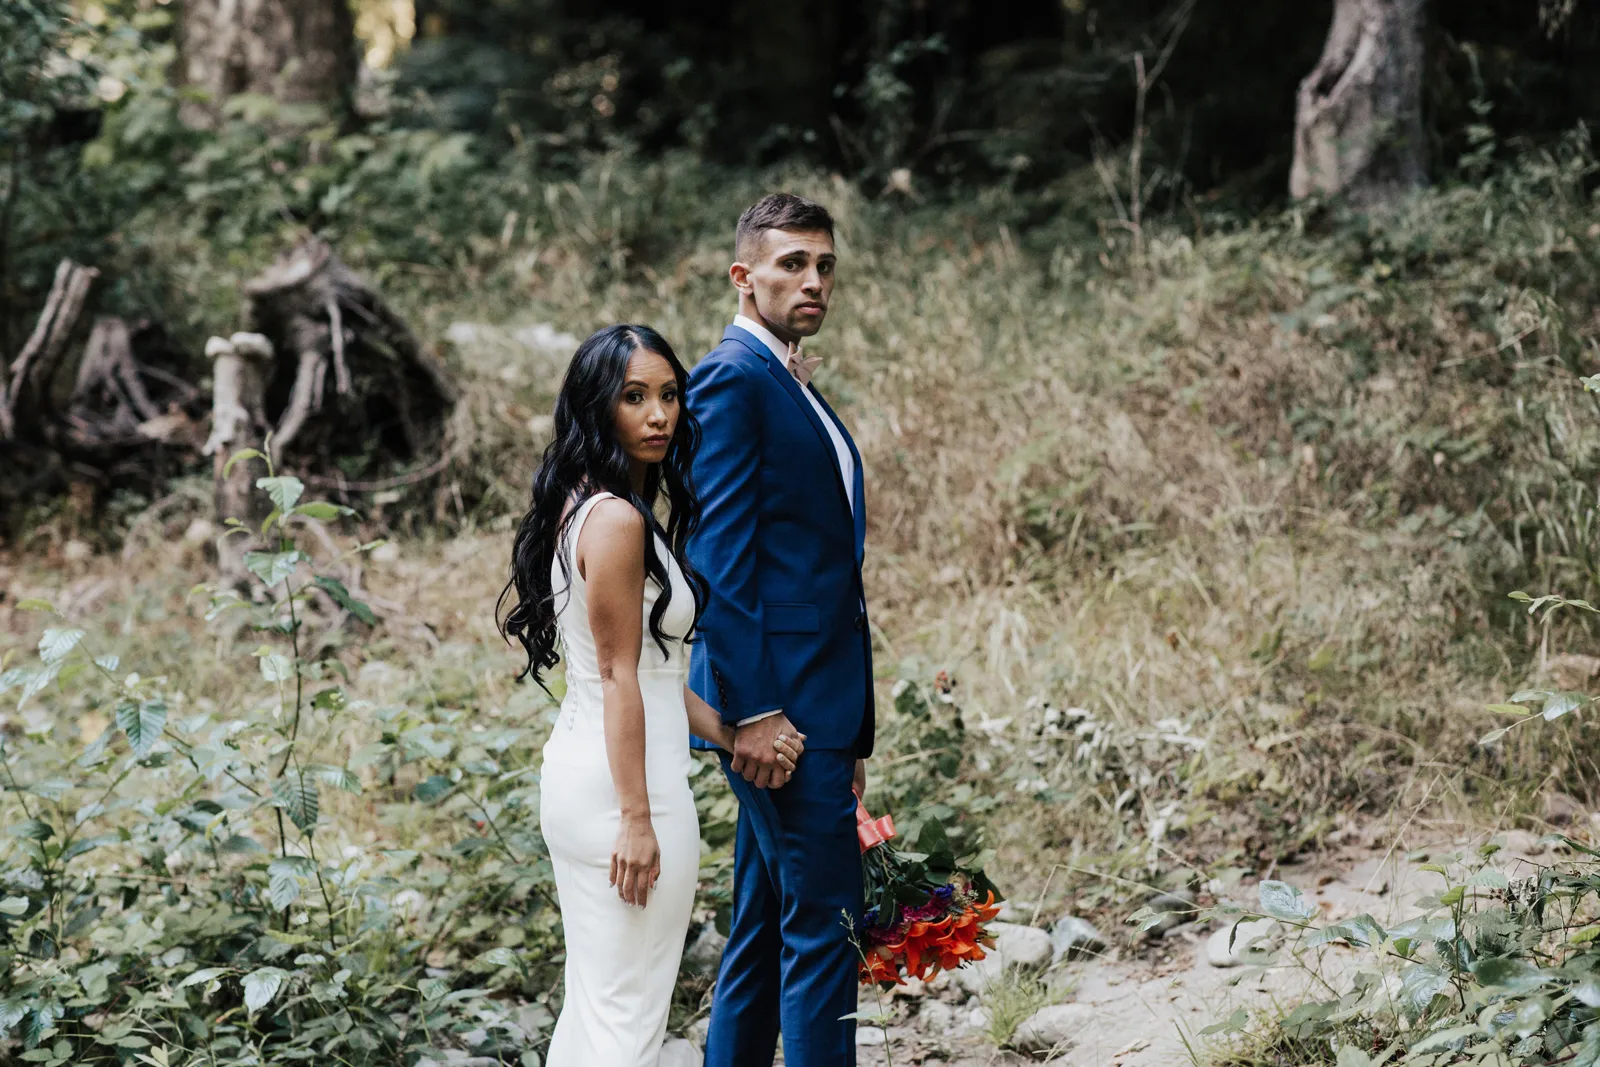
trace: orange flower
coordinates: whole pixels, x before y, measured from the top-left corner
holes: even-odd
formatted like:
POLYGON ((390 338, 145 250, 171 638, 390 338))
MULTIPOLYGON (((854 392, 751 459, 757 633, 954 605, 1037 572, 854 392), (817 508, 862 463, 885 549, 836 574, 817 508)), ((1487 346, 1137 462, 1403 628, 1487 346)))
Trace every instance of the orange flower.
POLYGON ((875 946, 864 954, 860 970, 861 982, 866 983, 891 982, 903 985, 905 977, 910 976, 926 981, 941 970, 952 970, 966 963, 984 959, 992 939, 984 929, 985 924, 997 916, 999 908, 990 892, 982 903, 972 902, 959 914, 931 922, 910 922, 900 931, 898 939, 875 946))

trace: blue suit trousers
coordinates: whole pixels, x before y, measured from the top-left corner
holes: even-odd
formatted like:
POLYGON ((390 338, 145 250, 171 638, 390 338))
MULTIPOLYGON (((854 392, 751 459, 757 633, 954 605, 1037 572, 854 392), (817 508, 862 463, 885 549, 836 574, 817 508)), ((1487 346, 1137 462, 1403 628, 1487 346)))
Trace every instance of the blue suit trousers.
POLYGON ((855 1063, 855 1022, 847 1017, 857 1011, 857 932, 862 922, 862 878, 852 785, 855 761, 853 750, 806 750, 787 786, 776 790, 759 790, 731 771, 730 757, 722 755, 724 769, 740 802, 735 855, 735 894, 729 938, 722 961, 706 1045, 705 1067, 770 1067, 781 1029, 786 1067, 852 1067, 855 1063))

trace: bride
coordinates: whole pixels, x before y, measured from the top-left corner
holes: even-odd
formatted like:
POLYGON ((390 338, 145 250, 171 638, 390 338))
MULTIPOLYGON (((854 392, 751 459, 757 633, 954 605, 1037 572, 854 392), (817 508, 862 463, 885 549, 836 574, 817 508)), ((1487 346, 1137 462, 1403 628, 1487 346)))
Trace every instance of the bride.
MULTIPOLYGON (((691 764, 689 733, 731 752, 734 739, 716 711, 686 688, 687 648, 703 602, 700 579, 686 559, 685 546, 700 517, 688 472, 699 437, 698 423, 682 404, 688 374, 666 341, 648 326, 615 325, 596 332, 579 347, 566 373, 555 408, 553 436, 533 481, 532 502, 514 540, 511 577, 500 603, 517 596, 501 627, 527 650, 526 673, 544 686, 548 671, 565 658, 566 697, 543 757, 540 820, 555 874, 566 948, 563 1006, 545 1060, 548 1067, 656 1067, 697 884, 700 844, 697 814, 688 780, 691 764), (654 512, 661 494, 668 514, 664 529, 654 512)), ((803 750, 803 735, 777 739, 785 781, 803 750)))

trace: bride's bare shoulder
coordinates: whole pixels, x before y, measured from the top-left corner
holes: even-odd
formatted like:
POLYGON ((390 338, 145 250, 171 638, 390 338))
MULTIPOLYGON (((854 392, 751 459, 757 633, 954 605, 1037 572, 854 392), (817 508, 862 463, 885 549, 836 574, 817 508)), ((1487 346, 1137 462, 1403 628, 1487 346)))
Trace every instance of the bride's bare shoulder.
POLYGON ((579 533, 578 548, 580 569, 590 560, 602 562, 608 567, 628 566, 637 561, 639 571, 643 573, 643 554, 645 527, 644 519, 629 502, 613 496, 601 499, 592 505, 579 533))

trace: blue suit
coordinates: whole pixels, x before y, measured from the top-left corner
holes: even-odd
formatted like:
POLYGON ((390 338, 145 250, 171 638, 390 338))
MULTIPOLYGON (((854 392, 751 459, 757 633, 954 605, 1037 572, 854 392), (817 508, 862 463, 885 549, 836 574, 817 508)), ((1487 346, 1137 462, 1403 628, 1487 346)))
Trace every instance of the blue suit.
POLYGON ((692 658, 689 684, 731 724, 779 708, 807 738, 807 750, 786 787, 760 791, 730 771, 728 777, 740 801, 732 924, 713 1001, 705 1067, 751 1067, 772 1062, 780 1026, 788 1067, 838 1067, 855 1063, 854 1022, 841 1017, 856 1011, 857 953, 848 928, 861 922, 861 872, 851 785, 855 758, 870 755, 874 732, 871 654, 861 575, 865 526, 860 457, 843 426, 823 403, 854 458, 854 509, 850 505, 832 442, 816 411, 784 364, 748 331, 729 326, 721 342, 691 373, 687 402, 702 424, 702 443, 694 465, 694 485, 703 507, 701 528, 689 546, 690 559, 710 587, 692 658))

